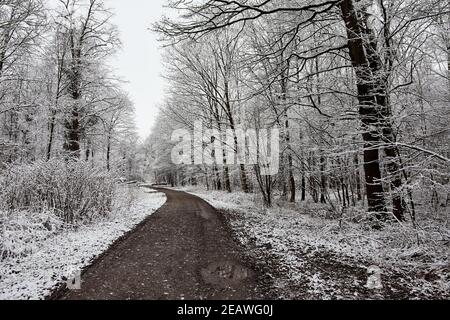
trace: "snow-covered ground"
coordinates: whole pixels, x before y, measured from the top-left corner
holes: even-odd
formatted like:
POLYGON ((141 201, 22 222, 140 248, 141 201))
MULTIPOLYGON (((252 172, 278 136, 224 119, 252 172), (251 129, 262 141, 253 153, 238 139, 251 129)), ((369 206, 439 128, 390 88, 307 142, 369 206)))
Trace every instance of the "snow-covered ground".
POLYGON ((412 299, 429 298, 450 298, 449 249, 449 229, 428 225, 424 220, 418 230, 406 225, 396 225, 388 227, 381 231, 376 231, 364 225, 345 220, 324 218, 326 209, 321 205, 311 203, 294 206, 278 202, 274 208, 268 209, 262 207, 257 195, 251 195, 237 192, 230 193, 188 188, 183 190, 199 196, 224 213, 233 230, 238 241, 247 248, 249 255, 257 261, 279 289, 279 298, 325 299, 392 298, 412 299), (375 278, 376 282, 379 276, 382 288, 376 289, 367 288, 368 281, 375 278), (375 269, 370 278, 368 273, 375 269))
POLYGON ((121 187, 118 191, 113 211, 108 216, 70 229, 63 227, 61 222, 45 213, 45 220, 38 214, 25 213, 8 220, 8 225, 3 225, 2 247, 8 247, 15 255, 3 257, 0 261, 0 300, 44 299, 58 286, 66 281, 66 278, 76 277, 83 268, 90 265, 92 261, 110 247, 112 243, 137 225, 163 205, 166 200, 165 195, 134 187, 121 187))

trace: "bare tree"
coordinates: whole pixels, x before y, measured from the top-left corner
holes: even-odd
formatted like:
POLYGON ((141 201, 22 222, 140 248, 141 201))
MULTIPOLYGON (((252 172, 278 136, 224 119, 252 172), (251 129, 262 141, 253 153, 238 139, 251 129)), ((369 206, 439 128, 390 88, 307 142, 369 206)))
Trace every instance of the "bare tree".
MULTIPOLYGON (((402 179, 393 125, 392 107, 389 98, 389 93, 392 89, 390 78, 393 72, 394 65, 392 61, 398 37, 412 27, 447 13, 439 9, 443 1, 409 1, 401 7, 397 6, 387 6, 384 1, 373 3, 351 0, 341 1, 308 1, 288 3, 283 1, 276 2, 272 1, 207 1, 196 3, 185 1, 170 2, 170 6, 184 11, 183 20, 179 21, 164 20, 154 28, 169 39, 199 38, 208 33, 215 32, 233 26, 248 27, 266 17, 278 20, 281 30, 274 37, 265 55, 283 57, 295 41, 296 48, 282 60, 288 61, 299 60, 302 69, 305 63, 318 57, 336 57, 350 63, 340 67, 351 68, 355 76, 359 118, 362 126, 365 182, 369 211, 374 212, 380 221, 389 218, 383 183, 380 151, 383 144, 393 193, 393 214, 397 220, 404 220, 404 202, 401 195, 402 179), (324 30, 333 31, 314 33, 318 26, 324 30), (381 33, 376 19, 382 22, 381 33), (309 40, 316 34, 314 42, 309 40)), ((410 43, 417 41, 413 38, 407 38, 410 43)), ((320 71, 326 73, 336 69, 320 71)))
POLYGON ((100 0, 89 0, 86 4, 86 8, 84 2, 75 0, 59 0, 63 9, 60 15, 60 19, 59 24, 65 28, 64 33, 67 37, 68 50, 68 61, 65 70, 66 76, 69 82, 67 90, 73 100, 67 114, 65 124, 65 140, 64 149, 76 158, 80 158, 80 141, 82 133, 82 126, 80 119, 85 111, 82 100, 83 88, 86 82, 86 74, 98 59, 102 59, 113 52, 119 44, 115 27, 110 22, 113 13, 105 7, 104 2, 100 0))

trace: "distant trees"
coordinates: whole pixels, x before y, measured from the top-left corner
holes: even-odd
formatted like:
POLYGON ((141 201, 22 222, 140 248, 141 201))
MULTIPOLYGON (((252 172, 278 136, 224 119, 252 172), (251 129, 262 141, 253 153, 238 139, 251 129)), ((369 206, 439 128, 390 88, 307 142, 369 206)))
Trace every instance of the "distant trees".
MULTIPOLYGON (((380 221, 391 219, 401 221, 415 215, 412 185, 428 170, 432 171, 448 161, 438 156, 432 157, 426 150, 442 155, 446 153, 438 144, 413 151, 420 143, 419 135, 428 141, 429 134, 419 134, 414 124, 421 124, 437 134, 448 133, 448 87, 439 93, 438 89, 448 86, 448 38, 445 31, 448 27, 449 3, 443 0, 374 1, 341 0, 331 1, 169 1, 169 6, 182 10, 183 14, 178 21, 165 19, 154 27, 174 49, 169 65, 170 80, 177 88, 171 95, 172 102, 165 112, 188 115, 193 110, 211 123, 232 128, 235 123, 260 129, 272 125, 280 126, 282 134, 282 160, 279 174, 271 178, 283 196, 292 202, 296 201, 296 190, 300 187, 301 200, 305 200, 308 189, 313 201, 332 204, 337 201, 344 207, 354 205, 366 195, 368 211, 380 221), (426 117, 441 113, 442 122, 432 122, 426 117), (419 169, 422 156, 432 161, 419 169), (436 90, 422 91, 431 82, 436 90), (442 74, 442 61, 447 69, 442 74)), ((254 179, 248 179, 247 185, 259 180, 256 167, 254 179)), ((435 175, 424 174, 435 182, 435 175)), ((440 174, 448 175, 448 170, 439 170, 440 174)), ((249 191, 243 184, 241 178, 241 190, 249 191)), ((230 171, 225 163, 223 171, 230 171)), ((182 121, 191 123, 187 117, 182 121)), ((244 165, 241 172, 247 173, 244 165)))
POLYGON ((42 33, 46 24, 46 15, 44 10, 42 1, 38 0, 2 0, 0 3, 0 17, 1 21, 0 28, 0 73, 2 76, 13 73, 13 68, 18 66, 21 61, 21 57, 27 57, 31 53, 33 45, 37 43, 39 35, 42 33))
POLYGON ((134 124, 134 112, 132 103, 121 87, 121 80, 113 74, 105 61, 121 47, 117 29, 111 21, 112 13, 104 0, 60 0, 52 2, 51 6, 41 0, 1 0, 0 6, 0 169, 5 163, 28 162, 63 157, 69 159, 90 162, 93 166, 121 172, 125 175, 138 172, 139 165, 135 162, 136 154, 128 151, 137 148, 139 140, 136 136, 134 124))
POLYGON ((7 150, 6 154, 1 154, 2 160, 13 161, 18 158, 27 157, 33 141, 28 129, 35 120, 34 107, 37 101, 37 95, 26 96, 32 82, 28 77, 33 60, 33 49, 38 42, 40 35, 44 32, 47 20, 42 1, 34 0, 6 0, 0 2, 0 118, 2 122, 1 126, 0 149, 7 150))
POLYGON ((67 51, 67 60, 64 71, 68 82, 67 91, 72 101, 64 122, 65 132, 65 138, 64 149, 75 157, 80 158, 80 141, 83 129, 83 125, 89 125, 91 120, 89 116, 83 124, 83 116, 89 108, 89 102, 83 102, 83 95, 88 95, 86 86, 102 80, 93 78, 97 75, 96 63, 111 54, 116 48, 119 42, 115 28, 110 22, 112 14, 105 6, 102 0, 89 0, 85 9, 82 3, 76 0, 69 0, 61 2, 63 9, 58 20, 58 24, 62 29, 64 43, 68 46, 67 51))

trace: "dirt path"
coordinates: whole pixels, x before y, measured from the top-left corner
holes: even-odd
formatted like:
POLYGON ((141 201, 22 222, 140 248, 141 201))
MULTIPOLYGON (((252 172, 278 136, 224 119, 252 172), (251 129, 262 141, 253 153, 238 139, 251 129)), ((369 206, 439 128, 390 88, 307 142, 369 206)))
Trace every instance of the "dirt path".
POLYGON ((63 299, 149 299, 153 300, 162 299, 252 299, 265 298, 258 288, 259 276, 242 262, 240 252, 216 210, 202 199, 186 193, 163 189, 158 189, 166 194, 167 202, 134 231, 114 246, 85 271, 82 276, 82 288, 78 291, 64 291, 58 298, 63 299))

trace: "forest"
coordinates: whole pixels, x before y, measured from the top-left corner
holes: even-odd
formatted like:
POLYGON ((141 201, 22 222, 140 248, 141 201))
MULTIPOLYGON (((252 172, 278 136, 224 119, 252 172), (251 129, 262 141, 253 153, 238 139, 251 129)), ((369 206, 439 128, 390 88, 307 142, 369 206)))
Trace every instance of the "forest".
POLYGON ((143 202, 135 192, 124 192, 119 183, 142 179, 140 163, 144 163, 140 149, 133 102, 124 88, 125 80, 116 74, 113 64, 115 54, 123 49, 118 28, 113 21, 114 11, 104 0, 0 0, 0 298, 25 298, 46 296, 46 291, 67 275, 72 258, 82 254, 74 266, 89 262, 88 258, 99 254, 124 232, 132 227, 164 202, 161 197, 151 197, 143 202), (37 257, 46 251, 53 258, 37 257), (107 224, 117 220, 117 226, 107 224))
MULTIPOLYGON (((126 179, 137 173, 137 133, 135 128, 133 103, 122 88, 123 82, 114 72, 109 61, 121 45, 117 28, 110 21, 114 13, 101 1, 88 1, 66 0, 48 2, 39 0, 1 0, 0 5, 1 33, 0 38, 0 164, 2 203, 9 211, 31 206, 57 207, 67 221, 71 221, 79 201, 84 201, 86 190, 95 189, 103 184, 110 187, 115 173, 126 179), (71 204, 64 202, 65 192, 70 193, 74 183, 80 183, 75 189, 71 204), (91 180, 90 176, 98 176, 91 180)), ((107 192, 99 200, 108 203, 107 192)), ((79 214, 89 210, 85 207, 79 214)))
MULTIPOLYGON (((414 278, 419 278, 419 265, 427 269, 424 273, 443 280, 448 293, 449 214, 450 32, 449 2, 444 0, 348 0, 184 1, 169 1, 169 6, 178 13, 153 25, 165 49, 165 77, 170 85, 153 131, 144 145, 153 159, 152 174, 155 181, 196 193, 227 212, 247 249, 257 249, 256 259, 267 259, 267 248, 278 262, 281 256, 291 273, 287 286, 296 287, 291 275, 306 272, 297 266, 305 260, 290 252, 309 244, 341 255, 343 243, 349 246, 346 254, 361 256, 384 269, 404 264, 406 254, 414 278), (250 128, 260 132, 273 128, 279 129, 280 158, 278 174, 263 174, 264 163, 239 161, 224 156, 229 148, 244 158, 250 156, 251 136, 242 137, 242 131, 250 128), (193 157, 173 164, 173 152, 183 155, 190 140, 172 132, 182 129, 195 132, 199 120, 206 131, 199 141, 191 141, 192 148, 200 148, 205 160, 201 166, 193 157), (223 132, 231 129, 231 138, 223 132)), ((335 259, 323 254, 320 259, 328 264, 335 259)), ((305 297, 297 292, 287 297, 305 297)), ((337 276, 328 270, 330 278, 337 276)))
POLYGON ((163 54, 165 94, 150 135, 141 140, 136 129, 134 103, 124 88, 125 80, 115 74, 113 58, 122 48, 118 28, 112 21, 114 12, 104 0, 0 0, 0 271, 10 276, 0 281, 0 298, 42 298, 49 294, 70 264, 85 267, 92 257, 107 249, 113 241, 167 201, 161 194, 150 194, 129 185, 139 182, 197 194, 219 210, 250 257, 272 272, 280 285, 277 298, 335 298, 374 297, 365 289, 354 289, 338 270, 347 270, 361 280, 361 263, 385 271, 385 291, 377 291, 375 297, 449 298, 450 194, 450 2, 446 0, 166 0, 170 14, 150 26, 148 31, 158 35, 163 54), (69 239, 72 231, 81 248, 90 248, 79 262, 62 262, 50 272, 40 269, 44 291, 21 290, 20 271, 27 275, 37 262, 33 258, 45 242, 50 249, 59 238, 69 239), (279 156, 273 172, 262 159, 264 153, 279 156), (308 292, 299 290, 301 272, 309 276, 308 292), (100 246, 94 241, 101 233, 105 235, 100 246), (337 277, 335 283, 325 281, 323 276, 337 277), (250 147, 261 147, 254 154, 250 147), (18 258, 29 261, 17 264, 18 258))
MULTIPOLYGON (((414 222, 424 214, 442 212, 449 204, 448 173, 449 155, 448 132, 449 126, 450 50, 448 1, 208 1, 204 2, 174 1, 170 5, 181 12, 179 20, 165 19, 154 26, 166 47, 166 78, 171 85, 154 131, 145 145, 151 150, 157 167, 154 171, 156 181, 177 185, 201 184, 212 190, 252 192, 259 193, 265 205, 271 206, 275 195, 290 203, 305 201, 309 197, 316 203, 328 204, 340 213, 345 208, 362 208, 372 215, 375 222, 414 222), (276 126, 280 131, 280 173, 268 177, 259 174, 261 165, 228 164, 195 166, 189 161, 179 167, 172 164, 169 146, 176 144, 170 133, 177 128, 193 129, 199 119, 207 129, 219 131, 253 128, 262 130, 276 126)), ((223 150, 230 148, 246 150, 246 142, 237 138, 230 144, 223 134, 217 134, 203 142, 206 149, 220 141, 223 150)))

